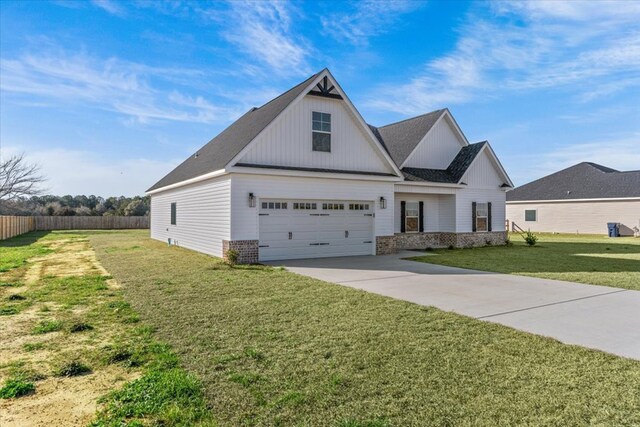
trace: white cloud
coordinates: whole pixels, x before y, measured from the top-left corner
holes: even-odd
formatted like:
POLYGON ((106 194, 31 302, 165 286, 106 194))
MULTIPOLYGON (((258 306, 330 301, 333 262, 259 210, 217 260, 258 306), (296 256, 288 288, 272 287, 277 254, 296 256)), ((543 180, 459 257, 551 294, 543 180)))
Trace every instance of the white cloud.
POLYGON ((24 55, 14 59, 0 59, 0 90, 6 93, 35 95, 40 98, 60 101, 71 104, 89 105, 93 107, 122 114, 142 122, 154 120, 167 120, 204 123, 225 122, 239 114, 238 107, 221 106, 213 104, 202 97, 191 97, 176 90, 175 86, 186 85, 195 79, 204 77, 202 71, 187 69, 151 67, 142 64, 111 58, 105 60, 81 54, 72 54, 57 49, 48 53, 24 55))
POLYGON ((388 32, 392 28, 397 25, 402 15, 413 11, 422 6, 423 2, 403 0, 380 1, 376 0, 364 0, 354 4, 354 10, 347 13, 334 13, 321 17, 321 22, 325 33, 330 36, 342 41, 347 41, 355 45, 367 45, 369 38, 388 32))
MULTIPOLYGON (((58 148, 45 150, 28 152, 26 157, 28 161, 41 165, 43 175, 47 177, 47 182, 43 186, 47 188, 49 194, 64 195, 92 194, 106 197, 123 195, 127 196, 142 195, 152 185, 181 162, 177 160, 167 161, 160 161, 142 158, 134 158, 119 160, 113 163, 96 153, 58 148)), ((12 146, 1 149, 3 158, 23 151, 18 147, 12 146)))
POLYGON ((91 3, 109 13, 110 14, 118 16, 122 16, 126 13, 122 6, 122 2, 118 2, 111 0, 92 0, 91 3))
MULTIPOLYGON (((297 12, 290 3, 275 0, 258 2, 242 1, 233 1, 229 3, 231 10, 227 13, 222 13, 223 19, 219 18, 221 11, 205 12, 210 18, 221 22, 225 27, 223 37, 263 66, 267 66, 270 73, 276 73, 283 76, 309 74, 310 70, 307 59, 311 49, 308 41, 302 37, 294 35, 291 27, 294 16, 297 12)), ((245 71, 252 72, 257 71, 254 65, 249 65, 245 71)))
POLYGON ((626 20, 633 21, 640 12, 640 3, 632 1, 602 1, 584 0, 562 1, 556 0, 516 1, 513 0, 509 1, 497 1, 493 3, 494 8, 501 13, 506 13, 513 12, 531 19, 542 19, 555 18, 576 21, 592 21, 613 18, 616 20, 626 20))
POLYGON ((408 114, 416 114, 451 104, 465 103, 481 97, 497 96, 507 91, 525 91, 554 87, 570 88, 579 100, 587 102, 640 84, 640 6, 631 2, 604 4, 600 2, 497 2, 493 4, 495 20, 471 14, 459 31, 461 36, 452 52, 426 63, 421 71, 406 83, 386 85, 380 88, 383 94, 367 102, 373 107, 408 114))

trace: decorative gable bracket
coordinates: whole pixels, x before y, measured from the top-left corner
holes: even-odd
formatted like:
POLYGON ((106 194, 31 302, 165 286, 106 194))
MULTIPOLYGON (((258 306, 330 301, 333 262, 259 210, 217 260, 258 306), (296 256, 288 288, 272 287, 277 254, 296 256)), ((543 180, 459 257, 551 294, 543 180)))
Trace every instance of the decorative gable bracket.
POLYGON ((318 96, 342 100, 344 98, 340 94, 336 93, 332 93, 335 89, 334 85, 329 86, 328 76, 325 76, 312 90, 307 93, 310 95, 318 96))

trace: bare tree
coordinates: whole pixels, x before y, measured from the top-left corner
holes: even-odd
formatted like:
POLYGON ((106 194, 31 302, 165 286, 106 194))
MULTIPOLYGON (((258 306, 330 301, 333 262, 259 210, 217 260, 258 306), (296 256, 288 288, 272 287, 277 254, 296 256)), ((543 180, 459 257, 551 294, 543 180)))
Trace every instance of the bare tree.
POLYGON ((18 198, 36 195, 43 191, 40 186, 46 179, 40 172, 40 166, 36 164, 31 164, 26 161, 23 154, 10 156, 7 160, 0 162, 0 200, 12 200, 18 198))

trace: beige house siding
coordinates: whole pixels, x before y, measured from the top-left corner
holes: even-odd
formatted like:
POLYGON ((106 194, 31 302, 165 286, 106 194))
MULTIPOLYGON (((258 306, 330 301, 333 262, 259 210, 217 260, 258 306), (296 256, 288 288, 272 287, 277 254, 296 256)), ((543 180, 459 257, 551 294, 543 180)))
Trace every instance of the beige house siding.
POLYGON ((621 223, 620 231, 621 235, 633 235, 633 227, 640 227, 640 199, 632 200, 606 201, 573 201, 551 202, 546 201, 536 202, 506 202, 506 216, 509 221, 513 222, 523 229, 532 231, 545 232, 579 233, 584 234, 607 234, 607 222, 614 222, 621 223), (537 210, 536 221, 525 221, 525 210, 537 210))

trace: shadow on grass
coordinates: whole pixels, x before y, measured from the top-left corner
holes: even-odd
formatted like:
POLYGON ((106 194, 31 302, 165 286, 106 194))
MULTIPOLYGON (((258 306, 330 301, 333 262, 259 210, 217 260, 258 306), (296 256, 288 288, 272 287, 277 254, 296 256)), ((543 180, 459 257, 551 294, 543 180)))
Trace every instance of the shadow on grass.
POLYGON ((29 246, 50 233, 50 231, 36 231, 27 233, 1 241, 0 242, 0 247, 14 247, 29 246))

